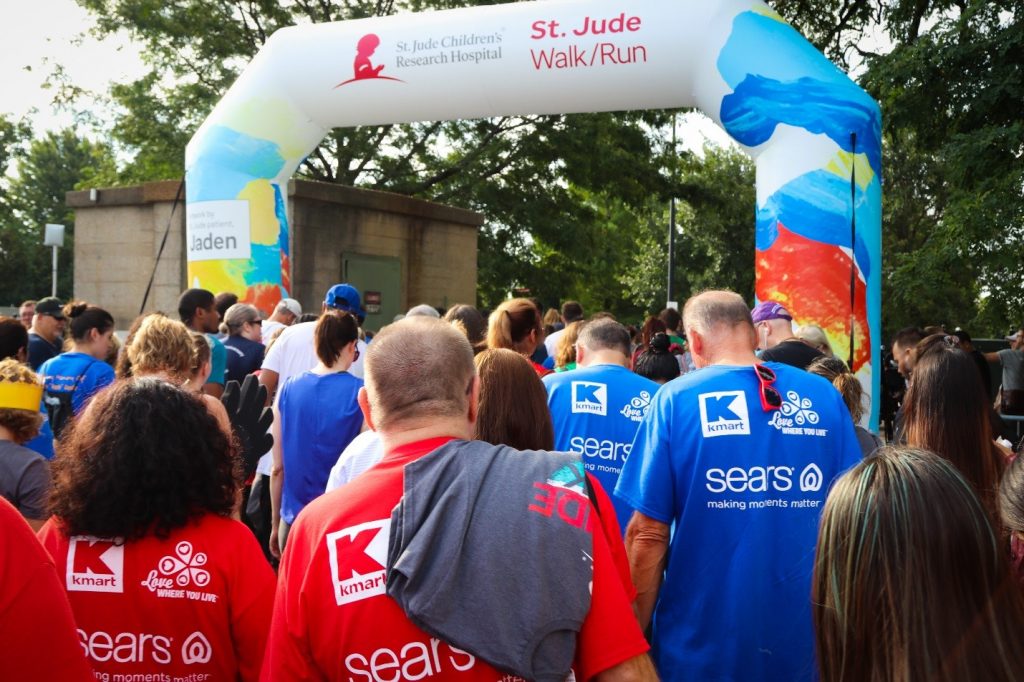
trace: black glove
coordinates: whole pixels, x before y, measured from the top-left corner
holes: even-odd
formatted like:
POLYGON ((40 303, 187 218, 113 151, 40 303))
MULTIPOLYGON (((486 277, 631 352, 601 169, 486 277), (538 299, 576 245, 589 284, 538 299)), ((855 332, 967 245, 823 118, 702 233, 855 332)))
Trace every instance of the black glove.
POLYGON ((256 376, 251 374, 246 376, 241 386, 234 380, 227 382, 221 398, 241 447, 244 479, 248 482, 255 472, 259 459, 272 448, 273 438, 269 431, 273 418, 272 408, 266 407, 267 388, 259 383, 256 376))

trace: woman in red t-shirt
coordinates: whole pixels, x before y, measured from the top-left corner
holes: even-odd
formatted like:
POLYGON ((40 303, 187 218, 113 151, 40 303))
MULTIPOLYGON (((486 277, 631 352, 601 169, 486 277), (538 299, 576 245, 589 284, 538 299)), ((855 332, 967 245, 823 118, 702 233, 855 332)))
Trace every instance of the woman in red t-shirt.
POLYGON ((54 464, 53 516, 40 531, 39 538, 52 555, 71 602, 83 650, 97 674, 152 679, 254 680, 258 678, 273 600, 275 578, 250 530, 230 517, 240 476, 237 448, 200 399, 159 378, 135 378, 97 395, 61 441, 54 464))

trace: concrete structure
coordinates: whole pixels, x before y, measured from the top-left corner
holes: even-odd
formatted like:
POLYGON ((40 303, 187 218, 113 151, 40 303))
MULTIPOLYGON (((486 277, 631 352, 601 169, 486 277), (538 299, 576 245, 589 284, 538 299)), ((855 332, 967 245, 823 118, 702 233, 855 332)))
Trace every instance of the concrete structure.
MULTIPOLYGON (((366 327, 373 330, 413 305, 424 303, 440 307, 476 302, 477 232, 484 219, 479 213, 394 194, 293 179, 288 186, 292 294, 307 310, 317 312, 325 289, 338 281, 349 281, 361 289, 368 312, 366 327)), ((186 287, 183 200, 171 214, 179 184, 171 180, 121 188, 68 192, 67 204, 75 210, 74 297, 102 305, 114 315, 119 329, 127 328, 138 313, 169 220, 167 242, 156 271, 146 310, 161 310, 174 315, 178 295, 186 287)))

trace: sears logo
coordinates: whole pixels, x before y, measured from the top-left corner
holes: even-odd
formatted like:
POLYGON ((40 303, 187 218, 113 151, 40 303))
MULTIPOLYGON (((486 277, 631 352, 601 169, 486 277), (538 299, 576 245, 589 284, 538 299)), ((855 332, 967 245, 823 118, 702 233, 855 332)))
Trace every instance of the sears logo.
POLYGON ((789 491, 792 487, 793 468, 786 466, 770 466, 764 467, 756 466, 748 469, 737 467, 733 467, 726 470, 719 468, 713 468, 706 471, 706 489, 712 493, 734 492, 732 493, 773 491, 780 492, 789 491))
POLYGON ((122 543, 111 540, 98 539, 91 536, 75 536, 69 539, 66 572, 66 590, 72 591, 122 593, 124 584, 124 547, 122 543))
POLYGON ((334 590, 337 606, 385 594, 385 574, 390 528, 390 518, 364 523, 331 533, 326 536, 334 590))
POLYGON ((707 438, 731 435, 750 435, 749 419, 746 398, 743 391, 720 391, 698 395, 703 437, 707 438))
POLYGON ((183 663, 188 665, 209 663, 212 657, 212 646, 207 638, 200 631, 194 631, 183 643, 181 649, 181 654, 183 663))
POLYGON ((572 413, 585 413, 603 416, 607 416, 607 386, 601 383, 581 381, 575 381, 571 383, 572 395, 572 413))
POLYGON ((816 492, 820 490, 823 484, 824 479, 823 474, 819 467, 815 463, 811 463, 800 473, 799 482, 800 490, 804 492, 816 492))

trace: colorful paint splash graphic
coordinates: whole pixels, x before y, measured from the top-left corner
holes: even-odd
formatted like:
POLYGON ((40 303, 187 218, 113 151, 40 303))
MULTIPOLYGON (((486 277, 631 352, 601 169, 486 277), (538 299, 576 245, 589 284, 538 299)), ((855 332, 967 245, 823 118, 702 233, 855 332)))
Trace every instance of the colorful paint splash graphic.
MULTIPOLYGON (((722 99, 720 118, 728 133, 741 143, 756 150, 785 127, 791 139, 815 140, 815 149, 822 149, 822 136, 835 149, 822 157, 818 168, 810 169, 793 161, 803 150, 793 149, 791 156, 777 155, 758 163, 758 184, 774 189, 758 201, 756 243, 757 299, 782 301, 794 314, 796 324, 817 324, 825 330, 837 356, 848 360, 851 340, 854 348, 853 369, 868 387, 877 387, 879 359, 877 346, 880 331, 881 173, 880 111, 874 101, 773 11, 760 7, 738 15, 717 62, 719 73, 733 90, 722 99)), ((871 424, 877 424, 877 401, 873 401, 871 424)))

